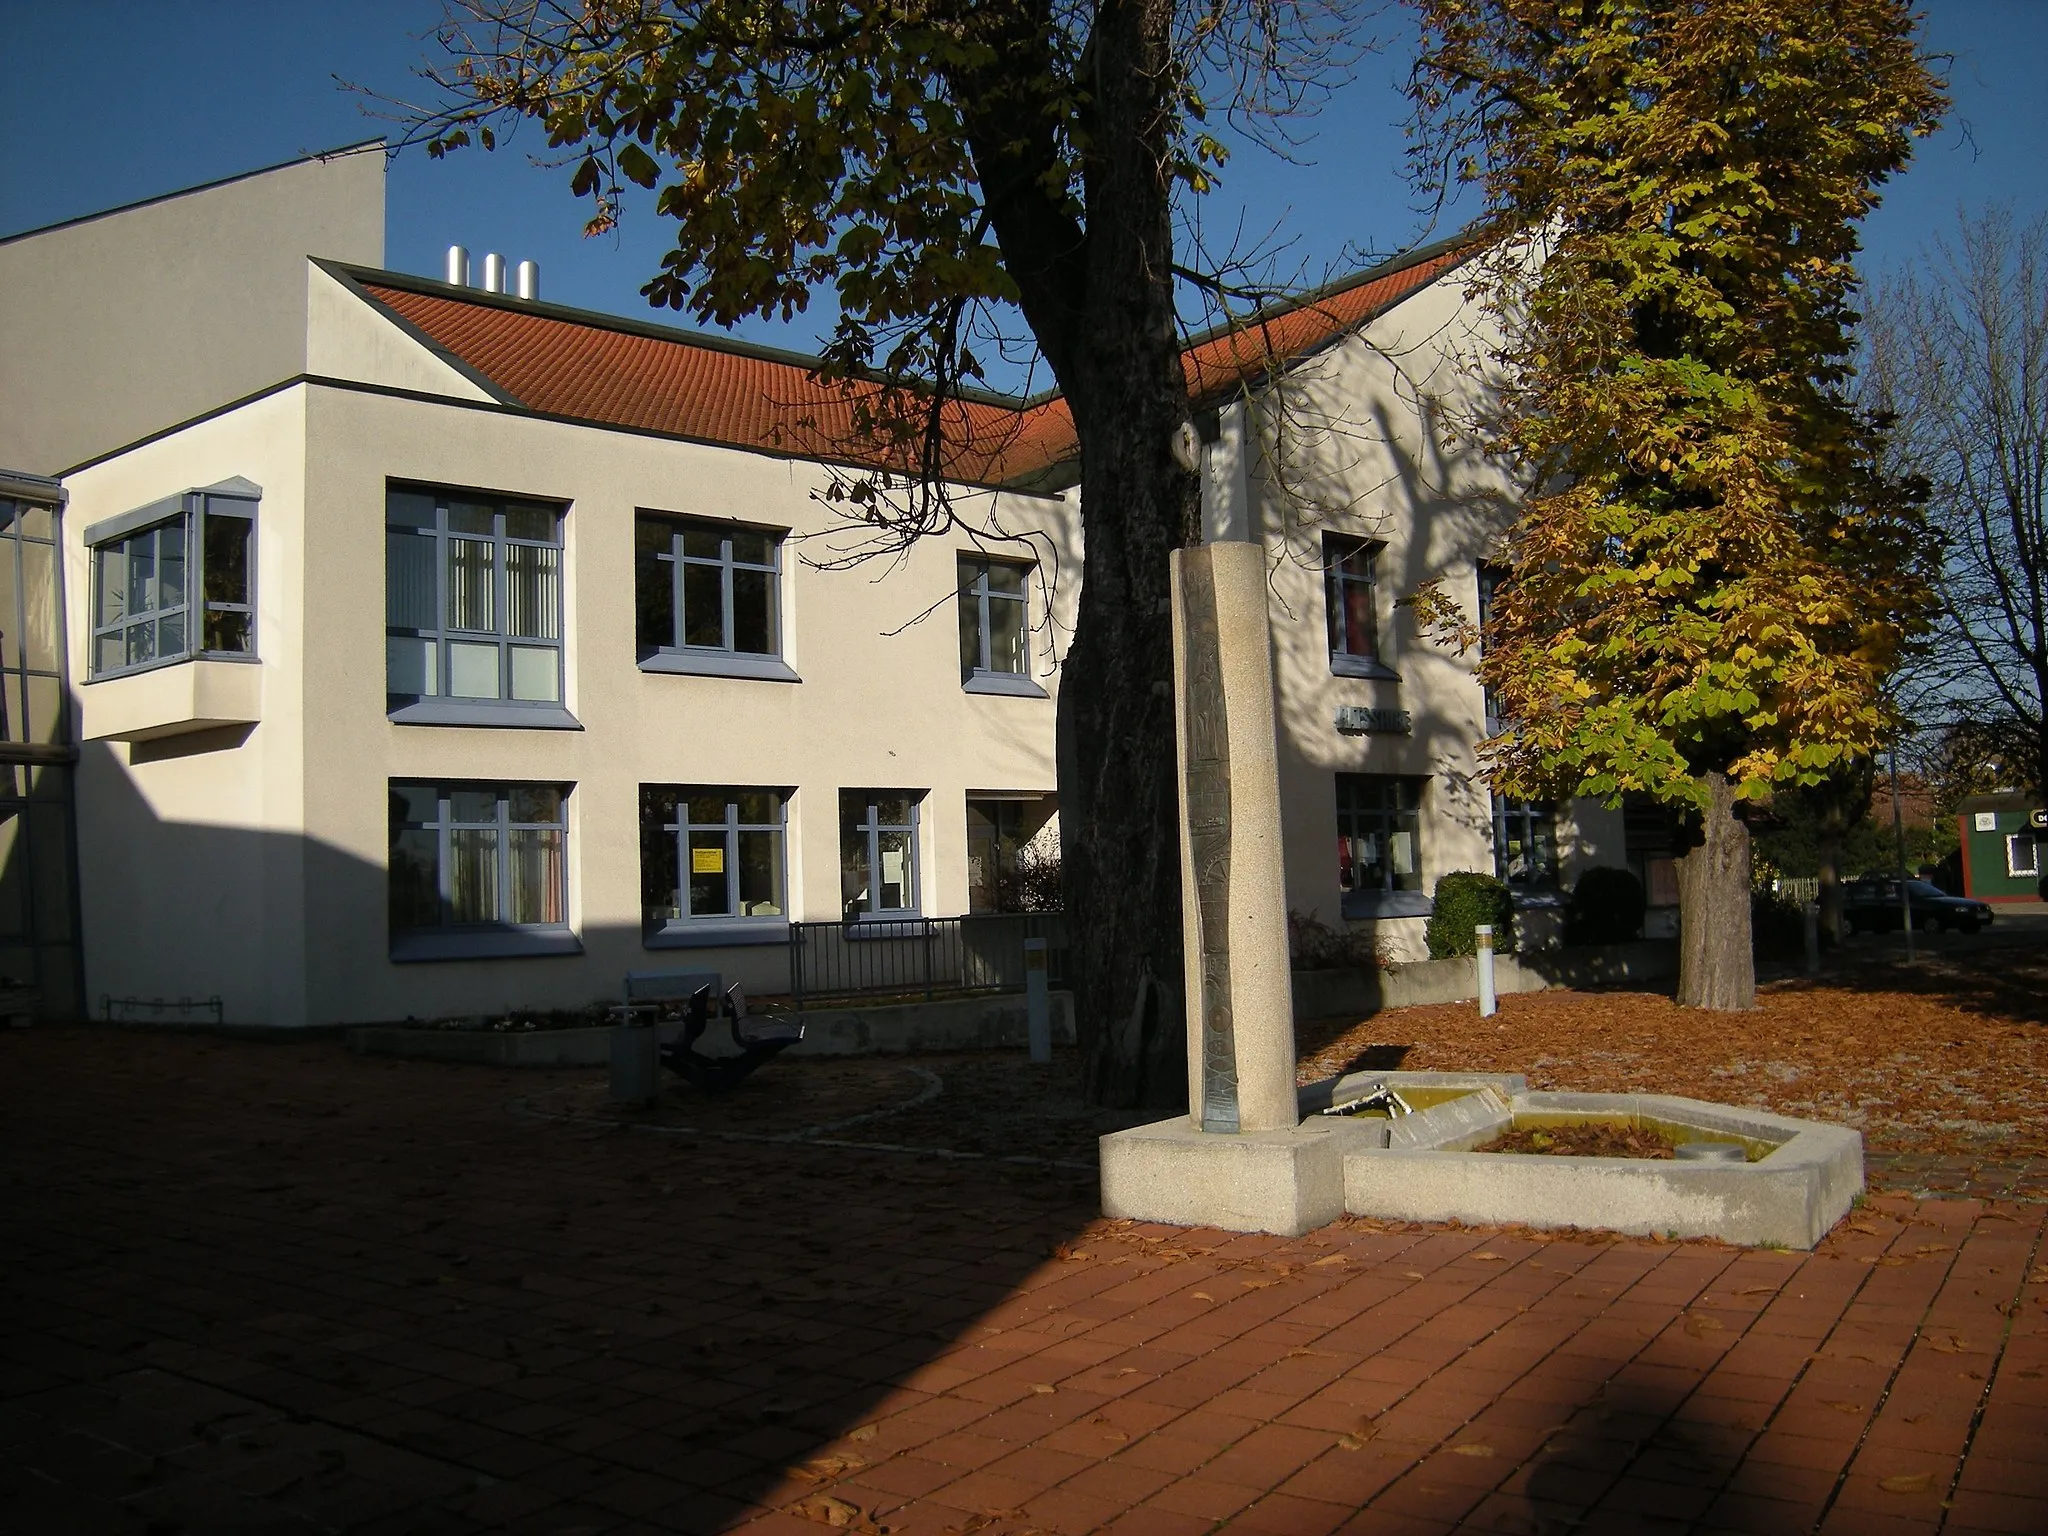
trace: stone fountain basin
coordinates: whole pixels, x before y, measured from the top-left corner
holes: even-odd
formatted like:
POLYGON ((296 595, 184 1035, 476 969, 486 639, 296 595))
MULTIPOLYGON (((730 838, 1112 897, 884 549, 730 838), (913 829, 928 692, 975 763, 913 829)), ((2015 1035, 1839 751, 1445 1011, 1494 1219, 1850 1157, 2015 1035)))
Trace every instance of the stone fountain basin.
MULTIPOLYGON (((1862 1137, 1853 1129, 1669 1095, 1502 1091, 1490 1086, 1395 1120, 1340 1130, 1346 1211, 1392 1219, 1593 1228, 1642 1235, 1711 1237, 1746 1245, 1810 1248, 1847 1213, 1864 1187, 1862 1137), (1628 1122, 1665 1132, 1673 1141, 1732 1141, 1744 1146, 1750 1161, 1723 1163, 1475 1152, 1471 1150, 1512 1128, 1592 1120, 1628 1122)), ((1346 1085, 1338 1085, 1337 1100, 1353 1096, 1346 1085)))
POLYGON ((1360 1073, 1301 1090, 1305 1120, 1295 1129, 1232 1136, 1203 1135, 1182 1118, 1120 1132, 1102 1139, 1102 1189, 1106 1215, 1296 1234, 1349 1214, 1407 1221, 1595 1229, 1642 1235, 1716 1238, 1743 1245, 1811 1249, 1853 1205, 1864 1186, 1861 1135, 1848 1128, 1668 1095, 1529 1092, 1519 1074, 1360 1073), (1519 1122, 1526 1125, 1578 1120, 1620 1120, 1655 1126, 1678 1140, 1739 1141, 1752 1161, 1728 1163, 1473 1152, 1519 1122), (1395 1088, 1418 1109, 1395 1120, 1325 1116, 1313 1111, 1356 1097, 1377 1083, 1395 1088))

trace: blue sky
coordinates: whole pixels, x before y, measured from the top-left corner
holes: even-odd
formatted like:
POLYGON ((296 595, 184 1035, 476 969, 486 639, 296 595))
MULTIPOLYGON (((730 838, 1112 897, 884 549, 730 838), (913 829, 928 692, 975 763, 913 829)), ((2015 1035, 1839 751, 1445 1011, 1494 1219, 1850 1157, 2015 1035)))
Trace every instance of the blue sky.
MULTIPOLYGON (((35 0, 0 0, 0 56, 11 63, 0 100, 0 234, 10 234, 375 135, 386 129, 333 80, 337 75, 401 97, 413 86, 408 69, 427 55, 441 0, 178 0, 97 0, 89 7, 35 0)), ((2004 202, 2026 217, 2048 211, 2048 90, 2048 0, 1927 0, 1928 38, 1933 49, 1953 54, 1954 113, 1866 226, 1866 273, 1877 276, 1914 258, 1929 232, 1953 226, 1957 208, 2004 202)), ((547 299, 626 314, 649 313, 637 291, 666 247, 658 222, 643 211, 617 235, 586 241, 579 231, 588 206, 568 197, 565 173, 529 163, 543 147, 529 130, 493 155, 466 152, 436 163, 417 150, 397 157, 388 174, 387 262, 397 270, 437 274, 448 243, 540 261, 547 299)), ((1381 23, 1391 51, 1368 59, 1310 127, 1315 133, 1291 164, 1255 152, 1239 157, 1204 215, 1209 230, 1278 246, 1281 277, 1320 277, 1360 250, 1395 251, 1426 233, 1401 174, 1404 48, 1398 12, 1381 23)), ((820 326, 815 312, 786 328, 763 322, 746 328, 755 338, 808 348, 820 326)))

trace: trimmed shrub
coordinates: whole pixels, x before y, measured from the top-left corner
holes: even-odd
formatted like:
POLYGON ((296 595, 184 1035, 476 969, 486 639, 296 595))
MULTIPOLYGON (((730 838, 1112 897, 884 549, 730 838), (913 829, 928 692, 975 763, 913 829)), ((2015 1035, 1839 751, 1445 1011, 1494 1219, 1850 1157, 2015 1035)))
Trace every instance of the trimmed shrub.
POLYGON ((1368 929, 1348 928, 1340 932, 1323 923, 1315 916, 1290 909, 1288 916, 1290 960, 1293 969, 1312 970, 1340 968, 1389 969, 1392 964, 1379 940, 1368 929))
POLYGON ((1803 905, 1788 896, 1759 887, 1751 889, 1752 951, 1756 958, 1783 960, 1802 958, 1805 950, 1803 905))
POLYGON ((1624 942, 1640 937, 1646 911, 1646 896, 1642 884, 1632 872, 1621 867, 1600 866, 1585 870, 1571 891, 1566 912, 1566 942, 1575 946, 1624 942))
POLYGON ((1477 949, 1476 926, 1485 923, 1492 924, 1494 948, 1499 953, 1515 949, 1514 911, 1511 892, 1504 883, 1490 875, 1465 870, 1443 874, 1437 882, 1431 914, 1424 935, 1432 959, 1474 955, 1477 949))

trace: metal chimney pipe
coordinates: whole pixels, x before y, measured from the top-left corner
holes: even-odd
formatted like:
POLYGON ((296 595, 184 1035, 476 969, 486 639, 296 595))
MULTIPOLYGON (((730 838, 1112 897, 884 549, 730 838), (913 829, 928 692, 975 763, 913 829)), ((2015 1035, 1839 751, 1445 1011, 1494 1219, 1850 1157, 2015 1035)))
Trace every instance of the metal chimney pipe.
POLYGON ((523 260, 518 263, 516 270, 516 296, 523 300, 538 300, 540 273, 537 262, 530 260, 523 260))
POLYGON ((500 253, 492 252, 484 256, 482 288, 486 293, 503 294, 506 290, 506 266, 505 259, 500 253))
POLYGON ((446 250, 445 280, 449 285, 468 288, 470 281, 470 259, 468 250, 464 246, 451 244, 446 250))

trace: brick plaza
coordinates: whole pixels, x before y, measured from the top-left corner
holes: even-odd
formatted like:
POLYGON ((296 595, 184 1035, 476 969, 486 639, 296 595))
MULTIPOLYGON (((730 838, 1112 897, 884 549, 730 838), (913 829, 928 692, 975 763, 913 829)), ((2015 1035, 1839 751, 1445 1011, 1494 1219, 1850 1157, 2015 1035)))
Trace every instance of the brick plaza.
POLYGON ((1075 1168, 634 1131, 518 1111, 566 1075, 359 1060, 329 1039, 272 1044, 108 1030, 0 1033, 0 1531, 25 1533, 438 1532, 1071 1533, 1751 1532, 2048 1531, 2048 1205, 1876 1195, 1813 1254, 1517 1232, 1340 1225, 1290 1240, 1111 1224, 1094 1215, 1092 1178, 1075 1168))

